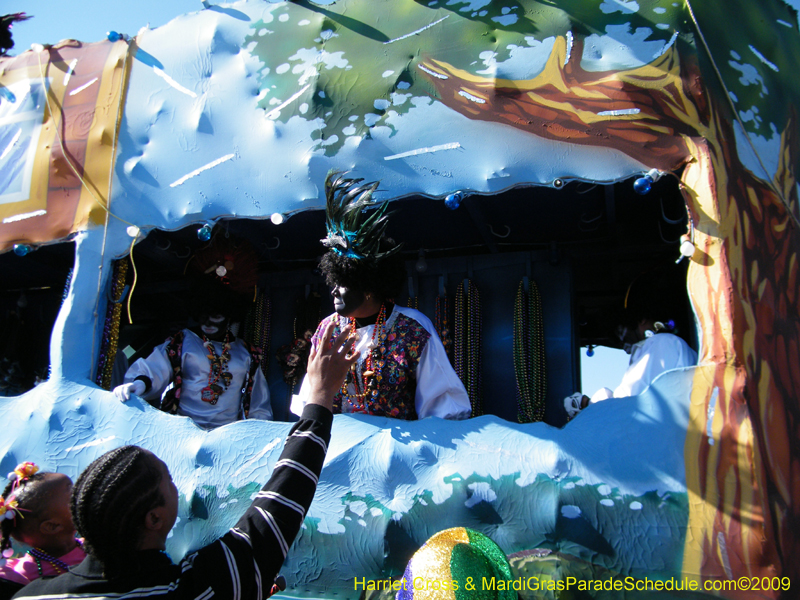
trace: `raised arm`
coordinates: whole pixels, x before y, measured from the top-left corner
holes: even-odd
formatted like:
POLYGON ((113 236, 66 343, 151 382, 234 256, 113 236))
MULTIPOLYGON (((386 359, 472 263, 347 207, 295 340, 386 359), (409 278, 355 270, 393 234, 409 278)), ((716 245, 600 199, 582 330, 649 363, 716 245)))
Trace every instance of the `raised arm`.
POLYGON ((310 354, 308 369, 309 400, 301 418, 292 428, 270 478, 239 522, 218 541, 184 559, 182 581, 190 581, 194 592, 202 592, 210 588, 220 597, 232 598, 261 599, 270 587, 281 566, 311 504, 327 450, 333 417, 331 412, 333 396, 341 385, 348 370, 358 355, 351 352, 353 340, 350 330, 342 332, 331 347, 329 342, 333 326, 329 325, 323 337, 323 343, 310 354))

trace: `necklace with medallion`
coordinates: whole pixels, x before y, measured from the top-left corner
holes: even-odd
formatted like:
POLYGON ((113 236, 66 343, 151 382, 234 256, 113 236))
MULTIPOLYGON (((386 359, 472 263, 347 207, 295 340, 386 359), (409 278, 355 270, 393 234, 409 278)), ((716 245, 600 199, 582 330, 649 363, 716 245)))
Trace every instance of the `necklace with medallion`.
POLYGON ((208 351, 207 357, 210 363, 210 370, 209 374, 208 385, 201 390, 201 399, 213 405, 217 404, 219 398, 224 391, 228 389, 232 379, 232 374, 228 371, 227 366, 231 356, 230 354, 231 344, 233 337, 230 331, 227 330, 220 355, 217 355, 212 341, 202 334, 203 344, 208 351))

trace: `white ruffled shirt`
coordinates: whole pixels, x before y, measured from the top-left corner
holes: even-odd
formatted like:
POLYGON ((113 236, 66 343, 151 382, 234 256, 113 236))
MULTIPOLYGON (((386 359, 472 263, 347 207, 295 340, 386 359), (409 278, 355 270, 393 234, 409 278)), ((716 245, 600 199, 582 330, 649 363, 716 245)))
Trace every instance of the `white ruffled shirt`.
POLYGON ((621 383, 612 391, 608 388, 601 388, 591 397, 590 402, 596 402, 611 398, 618 398, 636 396, 650 386, 654 379, 666 371, 678 368, 694 366, 697 362, 697 354, 684 340, 675 335, 667 333, 659 333, 633 345, 629 365, 623 376, 621 383))
MULTIPOLYGON (((211 366, 202 338, 190 330, 185 329, 181 355, 182 367, 182 389, 178 414, 188 416, 199 426, 205 428, 215 428, 243 418, 241 405, 242 391, 249 372, 251 357, 245 343, 238 339, 231 344, 230 353, 231 357, 226 368, 232 375, 231 384, 222 392, 215 406, 201 399, 201 391, 208 385, 211 366)), ((141 396, 147 400, 160 400, 173 378, 173 370, 166 351, 169 339, 155 348, 147 358, 138 359, 127 371, 124 378, 125 383, 133 382, 140 375, 148 377, 152 383, 152 388, 141 396)), ((268 387, 262 371, 259 367, 255 372, 249 415, 250 419, 272 420, 273 416, 268 387)), ((217 357, 221 355, 223 342, 212 342, 217 357)))
MULTIPOLYGON (((419 419, 432 416, 448 419, 467 419, 471 413, 471 406, 465 387, 451 366, 445 350, 431 321, 421 311, 395 305, 385 324, 387 330, 391 328, 398 313, 416 321, 431 335, 420 356, 416 374, 415 408, 419 419)), ((355 348, 360 352, 359 360, 362 364, 372 347, 372 338, 375 324, 357 329, 359 338, 355 348)), ((300 416, 310 394, 305 378, 298 394, 293 396, 290 411, 300 416)), ((344 401, 342 410, 347 413, 348 405, 344 401)), ((346 320, 342 319, 343 325, 346 320)))

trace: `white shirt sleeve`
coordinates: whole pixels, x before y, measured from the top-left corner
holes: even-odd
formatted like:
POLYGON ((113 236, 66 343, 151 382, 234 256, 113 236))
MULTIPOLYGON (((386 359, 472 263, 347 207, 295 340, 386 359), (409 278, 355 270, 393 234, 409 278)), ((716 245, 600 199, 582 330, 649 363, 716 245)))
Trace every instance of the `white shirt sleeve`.
POLYGON ((255 372, 253 388, 251 394, 251 401, 248 419, 273 420, 273 414, 268 386, 262 370, 259 366, 255 372))
POLYGON ((695 365, 697 360, 697 354, 680 337, 667 333, 661 333, 647 339, 635 356, 625 373, 619 386, 614 390, 613 397, 617 398, 634 396, 643 392, 660 375, 666 371, 695 365))
POLYGON ((147 376, 151 381, 151 389, 141 396, 146 400, 160 400, 164 391, 172 380, 173 371, 166 352, 166 347, 170 340, 167 340, 155 348, 147 358, 140 358, 132 364, 125 374, 123 382, 129 383, 135 380, 139 376, 147 376))
MULTIPOLYGON (((431 335, 421 355, 417 370, 417 384, 415 398, 415 405, 417 414, 420 419, 431 416, 447 419, 464 419, 469 418, 471 411, 471 405, 465 387, 458 377, 450 363, 443 345, 435 331, 428 331, 431 335)), ((420 321, 423 326, 426 324, 420 321)))
POLYGON ((417 321, 431 335, 422 353, 417 368, 417 377, 415 397, 415 407, 419 420, 431 416, 448 419, 467 419, 471 414, 471 405, 465 387, 451 365, 443 345, 431 320, 423 313, 418 310, 404 307, 396 306, 395 311, 417 321))

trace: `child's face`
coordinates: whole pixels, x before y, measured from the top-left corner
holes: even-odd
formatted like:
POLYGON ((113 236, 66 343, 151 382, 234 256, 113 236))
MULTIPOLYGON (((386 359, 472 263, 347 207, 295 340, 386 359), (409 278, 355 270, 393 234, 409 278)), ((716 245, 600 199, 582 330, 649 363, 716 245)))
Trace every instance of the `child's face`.
POLYGON ((34 516, 29 520, 23 521, 23 525, 14 537, 23 543, 40 548, 54 556, 60 556, 68 552, 75 547, 75 536, 76 532, 69 509, 72 486, 72 480, 65 475, 53 473, 47 475, 47 480, 39 485, 47 485, 47 505, 42 509, 40 514, 34 516))
POLYGON ((163 461, 156 456, 152 455, 158 469, 161 474, 160 491, 164 499, 164 529, 163 534, 165 539, 177 520, 178 508, 178 491, 167 466, 163 461))
POLYGON ((66 543, 74 539, 76 531, 69 508, 70 504, 70 498, 73 485, 71 479, 64 475, 56 475, 62 480, 59 484, 55 484, 51 498, 51 502, 45 516, 45 520, 51 523, 50 528, 59 541, 66 543))

